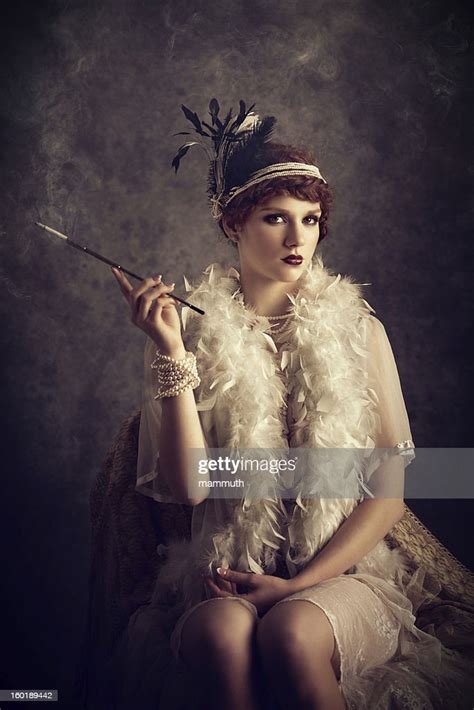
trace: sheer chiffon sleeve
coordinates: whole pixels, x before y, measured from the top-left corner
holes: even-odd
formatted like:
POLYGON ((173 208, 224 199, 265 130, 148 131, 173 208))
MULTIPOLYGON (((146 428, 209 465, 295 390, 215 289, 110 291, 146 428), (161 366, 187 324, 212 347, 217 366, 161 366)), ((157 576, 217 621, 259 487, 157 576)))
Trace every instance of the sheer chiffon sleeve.
POLYGON ((392 348, 385 329, 381 321, 372 315, 369 320, 367 346, 369 352, 367 372, 370 392, 376 403, 376 417, 375 448, 369 460, 368 478, 370 482, 370 489, 376 497, 403 497, 404 483, 404 469, 415 457, 415 449, 399 376, 392 348))
POLYGON ((147 336, 144 351, 144 374, 141 413, 139 431, 137 467, 137 477, 136 490, 141 493, 150 497, 159 502, 170 503, 180 503, 173 496, 160 468, 159 453, 159 441, 161 425, 162 408, 160 400, 155 400, 154 395, 157 390, 157 385, 154 380, 155 371, 150 367, 155 355, 157 345, 147 336))

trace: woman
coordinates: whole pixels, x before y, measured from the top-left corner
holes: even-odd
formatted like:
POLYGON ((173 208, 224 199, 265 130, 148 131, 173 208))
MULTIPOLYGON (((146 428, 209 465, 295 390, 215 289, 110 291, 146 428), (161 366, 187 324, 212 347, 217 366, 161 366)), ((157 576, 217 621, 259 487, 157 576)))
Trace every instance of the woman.
MULTIPOLYGON (((422 569, 409 576, 403 552, 389 549, 383 538, 404 513, 403 476, 405 466, 414 458, 412 437, 393 354, 384 328, 352 279, 331 274, 315 251, 326 235, 331 193, 310 153, 269 141, 275 118, 260 119, 241 103, 239 115, 220 121, 217 101, 210 101, 211 126, 183 107, 197 134, 213 140, 208 186, 213 216, 238 253, 239 270, 212 263, 185 297, 205 310, 205 317, 183 308, 181 323, 172 294, 175 286, 163 284, 160 276, 148 278, 134 288, 121 272, 113 270, 131 310, 132 322, 148 335, 145 351, 145 392, 140 429, 137 490, 159 501, 193 505, 192 540, 170 544, 156 583, 154 604, 168 603, 175 612, 171 643, 175 658, 192 672, 195 707, 258 708, 262 707, 361 708, 441 707, 448 696, 452 707, 463 707, 470 682, 462 659, 415 626, 415 611, 428 595, 422 569), (213 495, 199 483, 193 452, 240 449, 262 449, 269 455, 289 448, 307 452, 364 450, 370 454, 363 462, 356 455, 339 465, 335 455, 315 465, 310 457, 303 468, 311 494, 285 495, 282 486, 260 490, 248 479, 245 494, 231 498, 213 495)), ((191 144, 184 144, 173 162, 175 169, 191 144)))

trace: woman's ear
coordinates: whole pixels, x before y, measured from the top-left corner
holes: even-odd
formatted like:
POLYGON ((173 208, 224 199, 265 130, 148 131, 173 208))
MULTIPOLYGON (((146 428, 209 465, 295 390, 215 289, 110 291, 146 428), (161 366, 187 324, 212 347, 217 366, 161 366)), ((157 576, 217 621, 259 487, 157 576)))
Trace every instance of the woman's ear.
POLYGON ((229 239, 235 243, 239 242, 239 232, 236 228, 236 225, 232 222, 226 217, 223 217, 222 222, 222 226, 226 235, 229 239))

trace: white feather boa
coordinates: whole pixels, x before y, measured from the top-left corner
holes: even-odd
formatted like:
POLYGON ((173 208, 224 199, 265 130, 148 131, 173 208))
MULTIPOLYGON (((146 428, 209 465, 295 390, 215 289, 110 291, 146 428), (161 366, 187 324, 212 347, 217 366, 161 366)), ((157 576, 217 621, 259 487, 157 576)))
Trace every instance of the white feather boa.
MULTIPOLYGON (((257 318, 253 308, 244 307, 237 269, 211 263, 199 284, 193 287, 186 281, 187 299, 207 312, 203 317, 186 308, 183 312, 183 335, 187 349, 195 351, 201 382, 195 393, 204 433, 209 447, 287 449, 283 406, 288 395, 296 408, 296 421, 290 428, 289 447, 334 448, 373 448, 378 422, 376 394, 368 387, 365 362, 367 325, 372 308, 362 296, 360 287, 349 276, 333 275, 317 255, 300 282, 300 289, 291 300, 294 317, 291 321, 289 342, 284 362, 280 363, 275 345, 269 334, 269 321, 257 318), (286 370, 286 382, 279 364, 286 370)), ((231 522, 215 533, 207 546, 198 541, 171 543, 167 562, 162 569, 157 590, 173 579, 188 607, 201 599, 196 589, 196 574, 203 574, 220 565, 229 566, 236 570, 270 574, 275 571, 277 551, 283 554, 290 576, 294 576, 330 539, 362 498, 355 470, 351 498, 298 498, 290 514, 279 496, 262 500, 247 497, 235 505, 231 522), (177 566, 179 558, 183 562, 180 573, 177 566)), ((392 580, 406 559, 400 550, 390 550, 383 539, 369 554, 348 572, 365 572, 392 580)))

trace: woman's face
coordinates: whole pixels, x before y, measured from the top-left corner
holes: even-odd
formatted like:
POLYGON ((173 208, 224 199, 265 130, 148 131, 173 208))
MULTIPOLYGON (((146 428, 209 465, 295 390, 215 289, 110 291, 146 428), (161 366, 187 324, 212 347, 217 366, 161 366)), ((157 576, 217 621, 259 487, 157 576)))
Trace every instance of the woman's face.
POLYGON ((314 254, 319 238, 319 221, 321 214, 320 202, 312 202, 285 195, 276 195, 259 203, 242 226, 236 230, 241 268, 248 274, 266 278, 272 281, 291 282, 297 281, 306 270, 314 254), (300 265, 290 265, 283 260, 290 255, 300 255, 303 259, 300 265))

